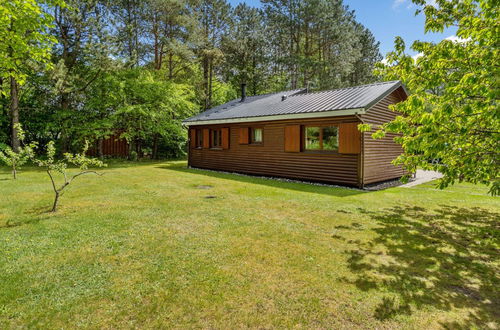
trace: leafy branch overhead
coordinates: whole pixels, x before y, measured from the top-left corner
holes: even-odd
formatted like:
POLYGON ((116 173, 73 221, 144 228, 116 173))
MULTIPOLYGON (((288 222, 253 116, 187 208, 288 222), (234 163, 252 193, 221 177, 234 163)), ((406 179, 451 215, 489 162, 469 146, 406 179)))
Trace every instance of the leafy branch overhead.
MULTIPOLYGON (((390 132, 403 134, 395 139, 404 147, 404 152, 394 163, 402 165, 412 173, 418 167, 441 172, 445 175, 438 184, 442 189, 458 181, 489 184, 491 194, 499 195, 500 191, 500 114, 498 101, 500 93, 498 79, 500 75, 498 43, 498 32, 500 31, 499 8, 497 1, 487 0, 463 1, 455 0, 449 1, 437 0, 435 5, 429 5, 425 0, 414 0, 413 2, 422 6, 426 16, 425 29, 431 32, 441 32, 447 27, 453 25, 458 27, 456 39, 443 41, 437 44, 419 41, 413 42, 412 49, 420 53, 416 60, 405 53, 406 47, 401 38, 396 38, 394 51, 387 56, 387 65, 379 64, 376 72, 387 80, 401 79, 412 94, 406 101, 393 106, 393 110, 402 113, 395 120, 380 127, 373 137, 379 138, 390 132)), ((370 127, 360 127, 365 130, 370 127)))
POLYGON ((64 194, 64 189, 72 183, 77 177, 87 174, 95 174, 101 176, 102 174, 92 170, 89 170, 89 167, 105 167, 106 165, 100 160, 93 158, 89 158, 85 155, 88 149, 88 142, 86 142, 82 153, 78 154, 65 153, 63 159, 58 160, 55 158, 56 154, 55 142, 51 141, 47 144, 46 159, 39 159, 35 160, 38 166, 45 168, 46 171, 51 181, 54 194, 54 202, 51 211, 55 212, 57 209, 59 198, 64 194), (68 170, 68 165, 75 165, 78 169, 77 173, 71 174, 68 170), (62 176, 63 182, 59 184, 55 174, 59 174, 62 176))

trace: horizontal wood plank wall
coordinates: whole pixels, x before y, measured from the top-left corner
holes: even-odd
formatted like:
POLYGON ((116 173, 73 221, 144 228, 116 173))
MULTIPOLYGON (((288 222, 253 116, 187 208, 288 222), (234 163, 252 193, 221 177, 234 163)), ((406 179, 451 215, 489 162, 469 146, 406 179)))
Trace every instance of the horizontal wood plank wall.
MULTIPOLYGON (((371 136, 375 129, 370 132, 365 132, 363 135, 364 156, 363 163, 363 180, 364 184, 368 184, 398 178, 404 175, 404 170, 399 166, 397 167, 390 163, 402 153, 402 149, 400 145, 393 141, 395 134, 387 134, 384 138, 375 140, 371 136)), ((368 110, 366 114, 360 116, 364 122, 376 125, 380 125, 394 119, 397 114, 388 108, 389 105, 402 101, 401 90, 396 90, 368 110)))
MULTIPOLYGON (((127 157, 129 153, 129 145, 125 138, 120 138, 120 134, 117 133, 107 138, 102 140, 102 150, 103 156, 127 157)), ((91 156, 98 156, 98 142, 96 142, 94 146, 89 150, 88 154, 91 156)))
MULTIPOLYGON (((230 147, 226 150, 196 149, 189 149, 189 165, 194 167, 269 176, 283 177, 358 186, 358 161, 360 155, 317 152, 301 152, 295 153, 285 152, 285 145, 284 136, 285 126, 297 124, 303 125, 326 124, 338 124, 344 122, 353 122, 358 120, 354 117, 342 117, 315 119, 292 120, 220 125, 212 125, 211 128, 221 127, 229 127, 230 147), (247 144, 240 144, 240 128, 253 126, 262 127, 264 139, 262 144, 257 145, 247 144)), ((206 128, 211 126, 204 126, 198 128, 206 128)))
POLYGON ((190 148, 195 148, 196 146, 196 130, 197 129, 193 128, 191 129, 190 130, 190 148))

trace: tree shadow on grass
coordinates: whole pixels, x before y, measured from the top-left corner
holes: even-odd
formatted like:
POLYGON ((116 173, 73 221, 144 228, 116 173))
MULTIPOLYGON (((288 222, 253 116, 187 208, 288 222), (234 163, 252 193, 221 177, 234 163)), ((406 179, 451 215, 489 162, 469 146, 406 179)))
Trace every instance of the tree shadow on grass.
POLYGON ((355 277, 346 280, 364 291, 376 290, 387 293, 375 309, 374 315, 377 319, 384 320, 403 314, 411 314, 414 309, 420 310, 427 307, 448 311, 454 308, 461 308, 470 310, 464 312, 465 319, 440 324, 445 328, 462 329, 474 327, 497 327, 500 319, 499 269, 500 213, 494 212, 480 208, 460 208, 448 206, 441 206, 437 209, 429 210, 419 207, 408 208, 395 207, 375 212, 357 209, 376 222, 377 226, 374 230, 378 235, 375 239, 365 242, 360 242, 356 250, 345 251, 348 256, 348 265, 355 277))
POLYGON ((176 171, 203 176, 222 179, 231 180, 247 183, 263 185, 276 188, 328 195, 338 197, 343 197, 368 193, 370 193, 359 189, 329 185, 317 185, 293 181, 287 182, 285 177, 283 180, 278 180, 271 177, 255 176, 244 174, 222 172, 193 168, 187 168, 184 163, 173 163, 163 165, 156 168, 176 171))

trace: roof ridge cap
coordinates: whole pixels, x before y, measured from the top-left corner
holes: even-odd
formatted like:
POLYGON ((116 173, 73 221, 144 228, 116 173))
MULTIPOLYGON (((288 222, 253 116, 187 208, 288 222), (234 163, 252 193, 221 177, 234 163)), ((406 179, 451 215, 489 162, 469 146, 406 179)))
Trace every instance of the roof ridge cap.
POLYGON ((401 83, 401 81, 399 80, 393 80, 391 81, 379 82, 368 84, 353 86, 349 87, 345 87, 334 89, 318 91, 303 93, 299 93, 291 95, 290 97, 307 95, 314 94, 324 93, 329 92, 345 90, 354 89, 372 86, 389 84, 394 83, 401 83))

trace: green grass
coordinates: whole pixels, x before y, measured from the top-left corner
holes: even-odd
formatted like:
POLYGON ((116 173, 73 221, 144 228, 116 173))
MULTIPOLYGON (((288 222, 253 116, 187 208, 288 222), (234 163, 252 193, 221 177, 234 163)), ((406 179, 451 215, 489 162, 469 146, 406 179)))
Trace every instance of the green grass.
POLYGON ((487 187, 461 184, 439 192, 431 183, 411 188, 396 188, 375 192, 326 187, 187 169, 184 162, 114 163, 101 178, 90 175, 78 178, 67 190, 56 214, 48 213, 52 200, 50 181, 44 172, 28 168, 21 172, 17 181, 11 180, 7 168, 0 171, 0 328, 30 327, 39 328, 167 328, 243 328, 498 328, 500 314, 499 277, 499 198, 487 196, 487 187), (214 187, 200 190, 200 185, 214 187))

